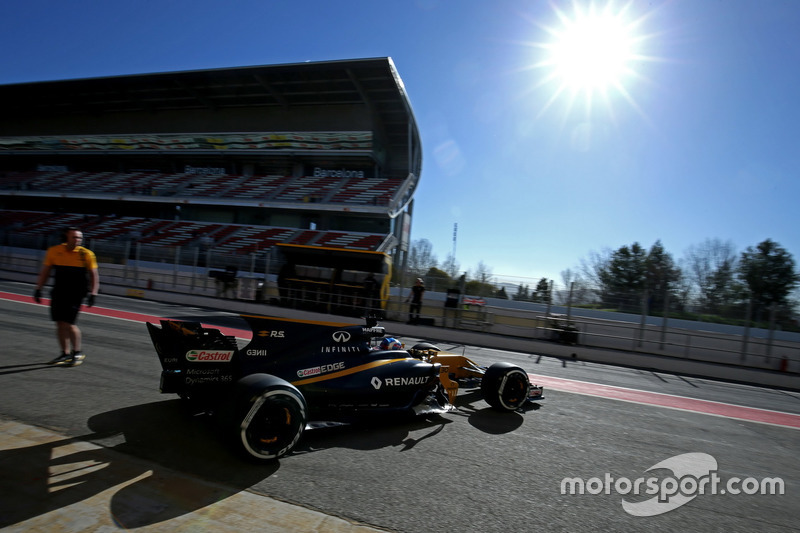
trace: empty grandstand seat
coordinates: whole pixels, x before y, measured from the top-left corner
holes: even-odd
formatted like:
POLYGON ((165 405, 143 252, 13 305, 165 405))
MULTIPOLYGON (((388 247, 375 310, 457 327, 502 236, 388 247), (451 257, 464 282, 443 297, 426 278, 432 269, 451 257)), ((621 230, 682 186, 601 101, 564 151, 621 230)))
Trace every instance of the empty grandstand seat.
POLYGON ((253 176, 246 179, 231 189, 225 192, 225 197, 230 198, 241 198, 264 199, 269 198, 271 194, 292 178, 291 177, 281 176, 253 176))

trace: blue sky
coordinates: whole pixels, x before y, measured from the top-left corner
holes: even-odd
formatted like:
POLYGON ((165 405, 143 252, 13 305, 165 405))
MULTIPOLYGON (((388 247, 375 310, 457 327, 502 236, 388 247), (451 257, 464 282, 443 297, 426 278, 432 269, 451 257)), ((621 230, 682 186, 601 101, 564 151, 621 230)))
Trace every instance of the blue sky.
MULTIPOLYGON (((592 252, 638 242, 649 248, 657 239, 679 261, 688 247, 709 239, 732 240, 739 252, 770 237, 800 260, 797 206, 800 195, 800 38, 800 1, 693 0, 614 2, 557 2, 511 0, 215 1, 197 0, 132 2, 4 0, 0 5, 0 83, 386 56, 392 57, 408 91, 423 140, 423 170, 415 206, 412 239, 428 239, 440 261, 453 249, 453 225, 458 224, 456 258, 463 270, 473 270, 481 260, 497 278, 560 279, 562 270, 575 267, 592 252), (627 44, 624 67, 607 87, 570 85, 553 63, 557 43, 567 41, 572 27, 604 15, 622 25, 627 44)), ((596 55, 580 68, 606 64, 602 55, 596 55)), ((588 49, 605 50, 601 36, 588 49)))

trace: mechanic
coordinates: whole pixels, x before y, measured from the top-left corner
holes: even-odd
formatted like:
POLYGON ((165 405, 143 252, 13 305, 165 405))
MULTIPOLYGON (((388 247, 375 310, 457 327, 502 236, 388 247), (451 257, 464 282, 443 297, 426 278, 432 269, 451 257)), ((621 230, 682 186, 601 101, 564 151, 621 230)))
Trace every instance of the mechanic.
POLYGON ((50 309, 51 318, 56 324, 57 337, 61 352, 50 364, 69 366, 78 366, 86 358, 81 349, 81 331, 75 324, 83 300, 88 294, 87 307, 93 306, 99 289, 99 276, 96 258, 93 252, 82 246, 83 234, 78 228, 70 227, 65 230, 63 237, 65 242, 47 249, 34 294, 34 300, 40 304, 42 288, 46 285, 52 271, 54 276, 51 294, 50 309))
POLYGON ((410 297, 406 299, 406 302, 411 301, 409 312, 408 324, 415 324, 418 322, 422 304, 422 300, 425 289, 423 279, 418 277, 415 284, 411 289, 410 297))

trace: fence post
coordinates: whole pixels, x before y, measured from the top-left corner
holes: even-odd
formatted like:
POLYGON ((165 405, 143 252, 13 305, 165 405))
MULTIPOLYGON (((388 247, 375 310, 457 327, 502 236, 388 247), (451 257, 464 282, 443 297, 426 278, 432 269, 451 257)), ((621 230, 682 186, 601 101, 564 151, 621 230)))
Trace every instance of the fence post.
POLYGON ((198 266, 199 262, 199 251, 200 251, 199 247, 194 248, 193 261, 193 266, 190 287, 192 292, 194 292, 198 266))
POLYGON ((641 306, 641 315, 640 326, 638 336, 638 342, 637 347, 641 348, 643 344, 644 331, 646 324, 647 308, 648 292, 645 290, 642 295, 641 306))
POLYGON ((172 282, 173 287, 177 287, 177 281, 178 273, 180 262, 180 251, 181 247, 176 245, 175 249, 173 269, 173 284, 172 282))
POLYGON ((123 273, 123 278, 126 282, 128 279, 128 274, 130 254, 131 240, 126 240, 124 247, 124 257, 123 266, 124 264, 123 273))
POLYGON ((766 353, 766 363, 769 365, 771 362, 771 357, 774 335, 775 326, 777 309, 777 302, 773 302, 770 308, 770 312, 769 325, 767 346, 766 353))
POLYGON ((574 288, 574 284, 575 282, 574 281, 570 283, 570 288, 568 296, 567 307, 567 325, 571 321, 572 301, 574 288))
POLYGON ((141 254, 141 243, 137 241, 135 250, 134 273, 134 279, 137 283, 139 280, 139 265, 141 254))
POLYGON ((269 293, 268 286, 269 288, 269 277, 271 262, 271 251, 268 247, 265 251, 265 262, 264 279, 264 283, 262 289, 262 301, 268 301, 267 297, 269 293))
POLYGON ((749 339, 750 329, 750 322, 752 311, 752 295, 748 300, 745 319, 745 327, 743 335, 741 355, 741 361, 745 360, 747 355, 747 351, 749 339))
POLYGON ((203 289, 205 292, 208 288, 209 274, 211 267, 212 248, 210 246, 206 251, 206 264, 205 262, 206 275, 204 276, 203 289))
POLYGON ((668 290, 665 290, 663 317, 661 335, 660 345, 660 349, 663 350, 665 345, 665 341, 667 328, 669 309, 669 297, 670 295, 668 290))

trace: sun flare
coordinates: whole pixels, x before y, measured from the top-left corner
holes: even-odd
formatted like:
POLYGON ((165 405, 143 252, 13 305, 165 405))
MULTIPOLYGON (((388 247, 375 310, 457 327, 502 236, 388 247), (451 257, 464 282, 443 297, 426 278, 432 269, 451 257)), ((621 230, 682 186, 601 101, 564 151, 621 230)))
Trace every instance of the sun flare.
POLYGON ((603 90, 620 82, 629 68, 628 64, 633 55, 631 39, 619 18, 604 14, 599 16, 585 17, 569 22, 553 44, 551 51, 551 60, 557 77, 572 90, 592 91, 603 90))
POLYGON ((637 48, 645 37, 637 34, 639 21, 628 19, 628 6, 615 10, 610 2, 602 9, 593 4, 585 7, 573 3, 573 13, 566 13, 557 9, 555 13, 559 23, 557 27, 544 27, 549 36, 548 42, 537 43, 537 48, 544 53, 536 65, 537 69, 542 68, 546 74, 539 84, 555 87, 548 106, 564 94, 569 97, 570 107, 576 99, 582 98, 589 108, 596 99, 601 98, 607 102, 615 95, 621 95, 630 103, 635 105, 626 86, 637 76, 636 67, 643 57, 637 48))

